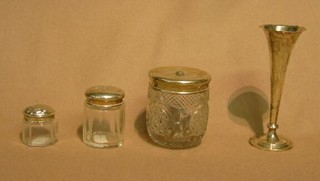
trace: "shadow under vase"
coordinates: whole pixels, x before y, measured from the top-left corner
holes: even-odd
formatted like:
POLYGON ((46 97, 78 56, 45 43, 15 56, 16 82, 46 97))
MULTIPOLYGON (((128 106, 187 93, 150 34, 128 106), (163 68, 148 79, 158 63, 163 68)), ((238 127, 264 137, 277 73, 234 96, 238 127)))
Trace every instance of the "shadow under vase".
POLYGON ((269 105, 267 101, 266 97, 262 91, 254 87, 250 86, 246 86, 239 89, 232 94, 229 99, 228 107, 229 115, 232 120, 238 124, 245 125, 249 125, 249 126, 255 134, 256 138, 264 134, 263 127, 264 127, 263 123, 267 115, 269 109, 269 105))

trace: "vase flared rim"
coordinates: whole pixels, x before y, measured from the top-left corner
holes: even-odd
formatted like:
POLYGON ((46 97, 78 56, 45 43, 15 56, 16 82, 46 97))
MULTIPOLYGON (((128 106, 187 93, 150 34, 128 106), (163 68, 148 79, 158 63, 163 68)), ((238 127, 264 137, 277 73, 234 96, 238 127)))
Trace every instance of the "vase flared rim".
POLYGON ((263 29, 268 31, 283 32, 293 33, 297 32, 301 32, 307 29, 304 29, 306 28, 300 26, 294 25, 279 25, 269 24, 265 24, 267 25, 262 25, 262 27, 263 29))

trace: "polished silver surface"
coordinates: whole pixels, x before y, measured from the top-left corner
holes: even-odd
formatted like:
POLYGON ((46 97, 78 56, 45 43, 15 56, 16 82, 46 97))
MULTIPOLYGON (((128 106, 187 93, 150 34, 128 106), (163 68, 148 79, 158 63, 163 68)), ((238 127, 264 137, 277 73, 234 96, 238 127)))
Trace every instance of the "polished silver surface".
POLYGON ((167 92, 182 94, 190 94, 199 92, 207 90, 211 79, 211 75, 204 71, 194 68, 179 66, 170 66, 166 67, 161 67, 153 69, 149 72, 150 82, 150 86, 155 89, 160 91, 167 92))
POLYGON ((108 107, 117 106, 123 103, 123 99, 125 95, 123 90, 120 89, 116 87, 110 86, 95 86, 86 90, 85 95, 87 97, 86 102, 87 105, 90 106, 103 108, 104 107, 108 107))
POLYGON ((49 120, 54 118, 55 114, 55 113, 54 109, 46 105, 42 104, 35 104, 37 105, 30 106, 26 108, 25 107, 24 113, 23 111, 25 121, 32 122, 37 121, 35 122, 40 122, 49 121, 49 120))
POLYGON ((288 64, 292 50, 298 38, 305 28, 299 26, 281 25, 265 25, 261 27, 264 29, 268 41, 270 53, 271 61, 271 75, 270 80, 271 94, 270 117, 268 128, 268 132, 264 135, 260 137, 252 137, 249 141, 250 144, 257 148, 270 151, 282 151, 287 150, 292 148, 292 142, 279 136, 276 131, 278 128, 277 122, 280 104, 285 77, 288 64))

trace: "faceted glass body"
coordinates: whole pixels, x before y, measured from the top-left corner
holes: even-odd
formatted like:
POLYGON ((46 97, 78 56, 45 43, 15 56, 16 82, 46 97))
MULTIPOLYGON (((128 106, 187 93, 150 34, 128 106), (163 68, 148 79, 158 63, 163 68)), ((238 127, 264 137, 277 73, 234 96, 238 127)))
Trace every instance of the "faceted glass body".
POLYGON ((57 140, 57 135, 56 137, 57 129, 57 123, 54 119, 50 121, 42 122, 32 122, 24 121, 24 124, 21 136, 22 136, 22 142, 27 145, 30 146, 45 146, 50 145, 56 142, 57 140))
POLYGON ((202 138, 205 133, 208 119, 208 107, 209 91, 207 90, 191 94, 183 94, 163 92, 149 87, 149 103, 147 107, 147 126, 148 132, 152 140, 158 144, 170 148, 187 148, 196 146, 200 144, 202 138))
POLYGON ((124 103, 122 105, 105 108, 95 108, 86 104, 85 107, 85 111, 86 117, 85 121, 83 125, 83 139, 84 143, 90 146, 102 148, 107 147, 118 147, 123 145, 124 118, 124 110, 125 106, 124 103))

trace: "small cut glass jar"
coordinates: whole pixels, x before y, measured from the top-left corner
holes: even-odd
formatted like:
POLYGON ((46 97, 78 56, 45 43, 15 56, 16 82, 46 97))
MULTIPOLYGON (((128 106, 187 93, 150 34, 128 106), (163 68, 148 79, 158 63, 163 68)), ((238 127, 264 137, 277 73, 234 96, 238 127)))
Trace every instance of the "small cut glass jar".
POLYGON ((58 141, 57 140, 57 135, 56 137, 57 129, 57 122, 55 119, 55 113, 53 109, 46 105, 39 104, 25 108, 24 113, 24 120, 23 129, 21 134, 22 142, 27 145, 30 146, 45 146, 53 144, 58 141))
POLYGON ((123 145, 123 135, 125 119, 125 104, 123 100, 124 96, 124 92, 120 89, 115 87, 109 86, 96 86, 88 89, 85 93, 86 98, 85 105, 85 121, 83 125, 83 142, 88 145, 92 147, 102 148, 113 147, 118 147, 123 145))
POLYGON ((209 83, 212 77, 206 72, 198 69, 178 66, 173 66, 171 67, 162 67, 154 69, 149 72, 150 81, 148 95, 149 102, 146 110, 147 120, 147 128, 149 135, 154 142, 162 146, 170 148, 187 148, 196 146, 200 144, 201 140, 205 133, 208 119, 209 83))

